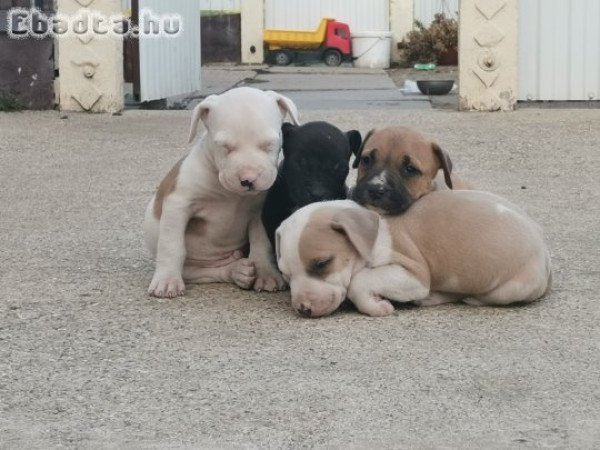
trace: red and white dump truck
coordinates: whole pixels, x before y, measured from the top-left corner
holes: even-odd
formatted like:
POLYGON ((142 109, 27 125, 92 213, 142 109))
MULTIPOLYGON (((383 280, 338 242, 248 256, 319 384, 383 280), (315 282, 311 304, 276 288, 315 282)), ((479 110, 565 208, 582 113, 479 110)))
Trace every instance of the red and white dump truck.
POLYGON ((301 56, 306 59, 311 57, 321 60, 328 66, 339 66, 343 60, 351 61, 351 37, 349 25, 330 18, 322 18, 318 28, 314 31, 284 30, 268 29, 263 31, 263 39, 266 49, 266 60, 277 65, 287 65, 301 56))

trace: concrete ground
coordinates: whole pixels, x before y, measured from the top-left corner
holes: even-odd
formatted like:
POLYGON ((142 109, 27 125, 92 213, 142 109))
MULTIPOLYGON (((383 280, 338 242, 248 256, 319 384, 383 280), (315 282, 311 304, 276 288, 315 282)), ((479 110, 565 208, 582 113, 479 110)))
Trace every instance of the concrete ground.
POLYGON ((362 69, 344 65, 333 68, 321 65, 303 67, 291 66, 231 66, 216 65, 202 67, 203 90, 184 100, 177 99, 173 102, 186 105, 187 109, 191 109, 208 95, 221 93, 230 88, 240 86, 251 86, 267 90, 274 90, 283 93, 292 99, 301 110, 347 110, 351 111, 369 109, 388 110, 411 109, 431 109, 429 98, 423 95, 404 95, 395 81, 398 77, 390 77, 387 72, 381 69, 362 69))
POLYGON ((0 449, 95 448, 109 449, 242 448, 525 448, 597 448, 600 444, 600 270, 599 222, 600 218, 600 110, 532 110, 486 114, 388 108, 364 110, 302 110, 302 121, 326 119, 345 129, 357 128, 364 134, 372 127, 393 124, 413 125, 434 137, 453 157, 456 170, 481 187, 502 194, 528 210, 546 230, 554 264, 554 290, 545 300, 524 307, 476 308, 463 305, 402 309, 382 320, 366 317, 349 308, 325 319, 302 319, 290 308, 289 293, 257 294, 226 285, 191 286, 185 298, 163 302, 145 295, 154 268, 142 241, 141 225, 144 208, 164 173, 184 152, 190 111, 127 111, 121 116, 70 114, 62 120, 57 112, 0 113, 0 231, 2 298, 0 305, 0 449))

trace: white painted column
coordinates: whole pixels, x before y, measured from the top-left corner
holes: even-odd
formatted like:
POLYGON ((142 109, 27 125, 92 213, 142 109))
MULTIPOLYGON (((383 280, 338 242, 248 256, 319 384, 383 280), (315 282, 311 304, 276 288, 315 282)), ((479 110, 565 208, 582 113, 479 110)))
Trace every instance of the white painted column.
POLYGON ((263 43, 264 15, 264 0, 241 0, 241 57, 242 63, 251 63, 258 64, 263 63, 264 58, 263 43))
POLYGON ((400 53, 397 47, 397 43, 401 41, 413 28, 414 18, 414 4, 415 0, 390 0, 389 11, 390 9, 390 30, 392 33, 392 50, 391 57, 392 61, 400 61, 400 53))
MULTIPOLYGON (((82 33, 67 37, 58 37, 59 99, 60 110, 71 111, 110 112, 117 112, 122 110, 124 105, 123 78, 123 40, 113 36, 100 38, 92 33, 91 26, 87 33, 82 33)), ((57 12, 72 17, 91 11, 100 13, 107 18, 114 14, 121 13, 121 0, 57 0, 57 12)))
POLYGON ((461 110, 495 111, 500 110, 513 110, 516 104, 518 89, 518 0, 460 0, 459 67, 459 97, 461 110))

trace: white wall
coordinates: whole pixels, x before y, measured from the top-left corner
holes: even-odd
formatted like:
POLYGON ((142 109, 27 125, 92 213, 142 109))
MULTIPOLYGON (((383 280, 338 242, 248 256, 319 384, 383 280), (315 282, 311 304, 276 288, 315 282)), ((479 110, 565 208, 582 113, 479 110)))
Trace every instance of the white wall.
POLYGON ((600 100, 600 0, 519 0, 519 100, 600 100))
POLYGON ((140 38, 139 43, 140 65, 140 88, 142 101, 155 100, 189 93, 200 89, 200 68, 201 64, 200 35, 200 12, 198 0, 171 0, 167 3, 163 0, 141 0, 139 3, 140 11, 145 8, 152 10, 154 14, 159 15, 176 13, 181 15, 183 19, 181 34, 170 38, 140 38))
POLYGON ((201 10, 226 11, 241 11, 241 0, 201 0, 201 10))
POLYGON ((351 32, 366 31, 389 31, 390 27, 389 10, 389 0, 265 0, 265 27, 269 29, 286 29, 311 30, 318 27, 321 18, 330 17, 349 24, 351 32))
POLYGON ((459 0, 414 0, 414 19, 418 20, 427 26, 432 22, 435 14, 440 13, 444 13, 448 17, 458 18, 459 0))
MULTIPOLYGON (((214 10, 219 11, 223 10, 228 11, 241 11, 241 0, 200 0, 200 10, 214 10)), ((131 0, 121 0, 122 7, 123 11, 131 8, 131 0)))

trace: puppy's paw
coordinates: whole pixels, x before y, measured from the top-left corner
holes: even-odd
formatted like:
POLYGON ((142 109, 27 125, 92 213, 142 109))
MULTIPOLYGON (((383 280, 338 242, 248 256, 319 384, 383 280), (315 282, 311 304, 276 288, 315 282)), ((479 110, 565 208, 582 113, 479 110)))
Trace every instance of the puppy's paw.
POLYGON ((254 284, 254 290, 258 292, 264 291, 273 292, 285 290, 287 287, 287 285, 281 274, 276 269, 269 267, 263 267, 257 266, 257 276, 256 280, 254 284))
POLYGON ((178 296, 185 296, 185 285, 181 276, 182 275, 164 275, 155 273, 150 285, 148 292, 149 295, 160 298, 174 298, 178 296))
POLYGON ((362 299, 358 302, 354 302, 358 310, 363 313, 373 317, 384 317, 393 314, 394 308, 391 302, 379 296, 373 296, 367 299, 362 299))
POLYGON ((239 287, 243 289, 251 289, 255 282, 256 278, 256 270, 255 266, 253 262, 246 258, 241 258, 243 259, 239 259, 232 264, 231 273, 231 277, 233 282, 239 287))

